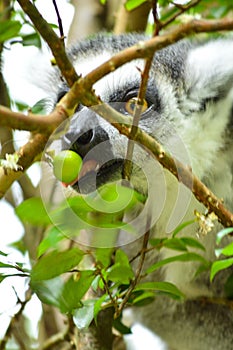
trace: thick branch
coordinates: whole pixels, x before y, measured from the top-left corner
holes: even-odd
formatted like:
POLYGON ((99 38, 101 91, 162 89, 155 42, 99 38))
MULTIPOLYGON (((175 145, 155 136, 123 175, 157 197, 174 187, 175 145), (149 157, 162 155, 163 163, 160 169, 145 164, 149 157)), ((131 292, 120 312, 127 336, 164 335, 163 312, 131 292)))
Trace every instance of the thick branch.
POLYGON ((141 42, 135 45, 120 52, 97 68, 88 74, 86 76, 81 84, 88 90, 100 79, 107 74, 113 71, 124 64, 132 60, 140 58, 150 57, 154 52, 159 50, 184 38, 196 33, 211 32, 233 30, 233 19, 226 18, 219 20, 193 20, 187 23, 181 25, 169 32, 159 36, 153 38, 146 41, 141 42))
POLYGON ((22 175, 24 170, 26 170, 33 162, 36 156, 43 152, 45 146, 48 140, 49 136, 50 135, 44 135, 37 133, 39 134, 35 134, 33 138, 28 141, 19 151, 19 159, 18 164, 23 167, 23 171, 17 171, 0 167, 0 198, 2 198, 3 197, 5 193, 15 180, 19 179, 22 175))
MULTIPOLYGON (((60 106, 56 107, 54 111, 48 116, 31 114, 27 115, 19 112, 13 112, 8 108, 0 105, 0 125, 9 127, 13 129, 21 130, 25 130, 33 132, 39 132, 43 133, 50 134, 67 118, 67 111, 60 106)), ((70 110, 69 114, 71 115, 72 113, 70 110)))

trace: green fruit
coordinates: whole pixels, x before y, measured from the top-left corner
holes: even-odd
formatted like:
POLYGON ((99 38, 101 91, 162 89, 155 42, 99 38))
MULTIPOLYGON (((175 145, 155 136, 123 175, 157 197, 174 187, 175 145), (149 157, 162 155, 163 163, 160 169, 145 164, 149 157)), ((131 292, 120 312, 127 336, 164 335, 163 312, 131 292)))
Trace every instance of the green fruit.
POLYGON ((72 182, 77 178, 82 166, 82 158, 76 153, 72 151, 68 150, 64 150, 59 153, 54 157, 53 164, 53 172, 56 178, 61 181, 67 184, 71 183, 72 182))

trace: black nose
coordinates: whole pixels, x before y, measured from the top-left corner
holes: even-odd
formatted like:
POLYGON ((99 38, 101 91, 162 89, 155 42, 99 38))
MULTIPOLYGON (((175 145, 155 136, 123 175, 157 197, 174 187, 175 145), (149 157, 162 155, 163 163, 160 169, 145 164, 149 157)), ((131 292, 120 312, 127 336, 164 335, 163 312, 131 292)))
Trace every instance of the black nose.
POLYGON ((79 154, 82 158, 86 160, 90 159, 94 159, 102 164, 105 160, 113 157, 112 151, 112 147, 107 133, 101 126, 97 126, 92 129, 85 128, 84 131, 78 130, 78 132, 74 129, 70 130, 65 136, 63 140, 63 145, 65 149, 69 148, 79 154))

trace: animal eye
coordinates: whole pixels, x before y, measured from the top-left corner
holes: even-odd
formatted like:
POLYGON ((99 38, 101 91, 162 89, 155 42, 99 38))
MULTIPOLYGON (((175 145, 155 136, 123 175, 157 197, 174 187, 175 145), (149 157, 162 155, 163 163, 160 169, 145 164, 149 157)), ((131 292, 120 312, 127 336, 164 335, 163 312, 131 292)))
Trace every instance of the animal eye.
MULTIPOLYGON (((134 113, 135 107, 138 101, 138 98, 136 97, 134 97, 125 102, 125 108, 127 112, 131 115, 135 114, 134 113)), ((141 105, 141 113, 144 113, 148 108, 148 104, 146 100, 144 99, 141 105)))

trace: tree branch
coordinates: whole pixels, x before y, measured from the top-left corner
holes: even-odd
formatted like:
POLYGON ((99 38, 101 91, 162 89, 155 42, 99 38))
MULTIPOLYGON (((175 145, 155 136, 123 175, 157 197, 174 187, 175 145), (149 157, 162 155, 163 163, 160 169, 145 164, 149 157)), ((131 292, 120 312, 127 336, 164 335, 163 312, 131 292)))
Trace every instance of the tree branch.
POLYGON ((10 323, 2 340, 0 344, 0 350, 4 350, 6 349, 6 345, 12 334, 12 331, 15 325, 18 321, 24 310, 26 305, 31 298, 31 293, 30 289, 26 292, 26 296, 25 301, 23 301, 17 300, 19 301, 21 305, 19 310, 11 319, 10 323))
POLYGON ((28 0, 17 0, 24 12, 28 15, 32 22, 35 27, 46 42, 49 46, 53 54, 57 64, 66 80, 69 86, 72 86, 75 81, 79 78, 73 66, 69 60, 66 54, 63 42, 56 34, 52 29, 50 25, 46 22, 37 9, 34 4, 33 4, 28 0))

